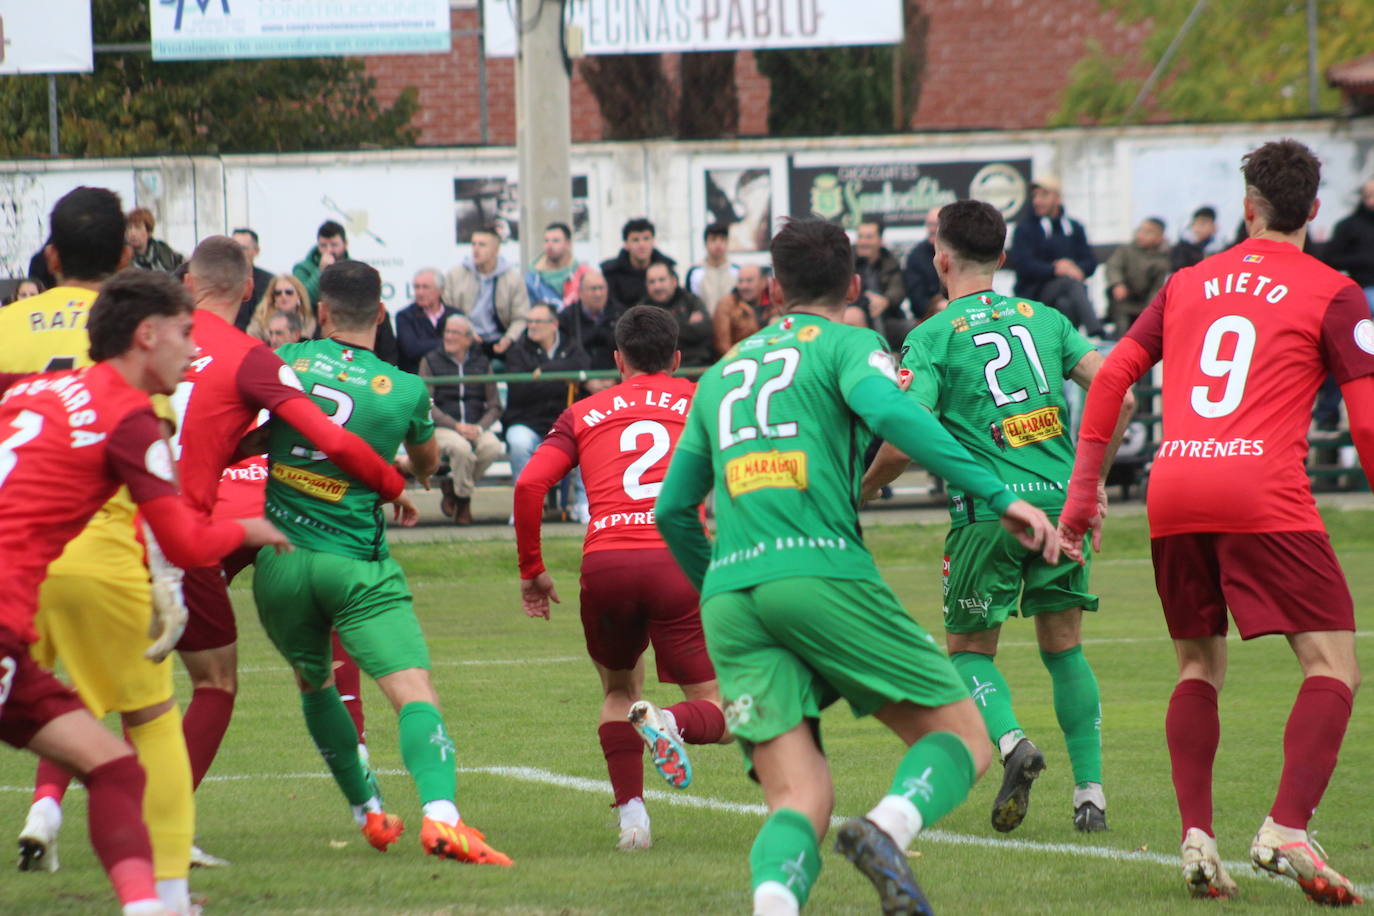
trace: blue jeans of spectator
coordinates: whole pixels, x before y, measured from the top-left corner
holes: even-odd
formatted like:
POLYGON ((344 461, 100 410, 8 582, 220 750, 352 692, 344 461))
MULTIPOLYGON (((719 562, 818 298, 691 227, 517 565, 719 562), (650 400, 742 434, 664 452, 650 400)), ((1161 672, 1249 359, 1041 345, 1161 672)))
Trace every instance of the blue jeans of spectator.
MULTIPOLYGON (((541 436, 528 426, 517 424, 506 429, 507 449, 513 481, 518 480, 521 472, 543 440, 541 436)), ((579 469, 575 468, 565 477, 560 489, 563 507, 579 520, 585 521, 588 517, 587 500, 579 469)))

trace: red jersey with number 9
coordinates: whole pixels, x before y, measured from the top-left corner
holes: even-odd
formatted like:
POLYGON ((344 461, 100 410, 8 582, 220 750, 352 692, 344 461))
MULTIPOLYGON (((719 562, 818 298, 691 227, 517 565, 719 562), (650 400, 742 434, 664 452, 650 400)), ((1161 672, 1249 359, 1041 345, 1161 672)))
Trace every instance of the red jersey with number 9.
POLYGON ((685 424, 695 386, 692 381, 661 374, 637 376, 577 402, 562 413, 543 443, 565 451, 580 467, 589 503, 590 517, 583 553, 614 549, 666 549, 655 527, 654 503, 666 475, 669 462, 685 424))
POLYGON ((1175 275, 1128 332, 1155 361, 1163 360, 1163 435, 1149 479, 1148 507, 1152 537, 1195 532, 1260 532, 1324 530, 1306 475, 1307 437, 1316 392, 1329 372, 1339 384, 1374 373, 1374 322, 1362 291, 1349 279, 1288 243, 1252 238, 1175 275))

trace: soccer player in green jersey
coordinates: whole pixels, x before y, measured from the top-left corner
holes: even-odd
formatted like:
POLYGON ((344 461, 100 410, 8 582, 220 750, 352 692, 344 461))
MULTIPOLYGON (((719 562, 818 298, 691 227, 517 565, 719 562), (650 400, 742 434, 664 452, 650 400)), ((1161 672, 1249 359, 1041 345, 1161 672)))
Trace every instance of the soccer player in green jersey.
MULTIPOLYGON (((1086 390, 1104 359, 1061 313, 1038 302, 1000 296, 991 290, 993 273, 1004 262, 1005 223, 999 211, 984 202, 962 200, 941 208, 940 230, 935 240, 935 266, 951 298, 947 309, 911 331, 904 342, 903 367, 914 374, 909 397, 931 413, 986 467, 1026 500, 1051 513, 1059 510, 1074 461, 1073 441, 1067 430, 1063 378, 1071 378, 1086 390)), ((991 505, 953 484, 949 487, 952 521, 944 556, 944 619, 949 656, 979 708, 1004 765, 1004 778, 991 815, 996 830, 1011 831, 1025 818, 1032 783, 1045 769, 1045 758, 1023 732, 1014 713, 1010 689, 994 663, 1002 622, 1016 613, 1033 618, 1041 657, 1051 676, 1055 708, 1075 776, 1073 825, 1081 831, 1106 830, 1100 731, 1100 701, 1097 681, 1081 649, 1081 613, 1098 609, 1098 598, 1089 592, 1089 563, 1050 565, 1006 535, 991 505)), ((909 458, 890 442, 881 448, 862 483, 869 498, 906 469, 909 458)), ((1124 406, 1107 459, 1108 468, 1135 404, 1132 398, 1124 406)), ((1099 488, 1099 505, 1106 509, 1105 489, 1099 488)))
MULTIPOLYGON (((429 676, 430 659, 404 575, 387 550, 385 516, 378 495, 336 467, 286 424, 270 423, 270 466, 265 515, 289 534, 297 549, 287 556, 260 550, 252 589, 266 634, 296 672, 307 727, 370 844, 384 852, 404 831, 401 819, 384 812, 375 780, 359 759, 356 730, 333 683, 331 629, 335 629, 348 653, 377 684, 398 713, 402 758, 416 785, 425 812, 420 842, 426 854, 470 863, 512 865, 510 858, 488 846, 480 832, 461 821, 456 803, 455 747, 445 728, 429 676)), ((428 393, 421 379, 383 362, 372 352, 378 323, 385 317, 377 270, 359 261, 341 261, 325 269, 320 278, 319 320, 327 338, 285 345, 277 351, 318 405, 382 456, 394 456, 403 443, 415 475, 424 481, 439 465, 428 393)), ((396 510, 403 523, 414 524, 415 508, 402 496, 396 510)))
POLYGON ((822 220, 793 220, 771 242, 773 301, 785 309, 784 317, 740 342, 703 376, 656 506, 657 525, 682 568, 701 591, 703 626, 727 707, 727 720, 760 782, 770 811, 750 854, 755 914, 797 913, 820 871, 819 844, 829 824, 835 794, 819 740, 819 712, 843 696, 857 715, 874 715, 909 745, 887 795, 866 815, 842 826, 835 845, 878 887, 886 914, 930 911, 902 852, 920 831, 959 804, 991 759, 984 724, 951 663, 881 581, 857 521, 861 459, 873 433, 897 443, 954 484, 990 503, 1023 544, 1056 560, 1059 547, 1046 515, 1019 498, 981 466, 928 414, 900 393, 891 357, 877 333, 840 323, 846 303, 859 295, 852 246, 842 229, 822 220), (719 490, 715 544, 704 535, 696 509, 713 486, 719 490))

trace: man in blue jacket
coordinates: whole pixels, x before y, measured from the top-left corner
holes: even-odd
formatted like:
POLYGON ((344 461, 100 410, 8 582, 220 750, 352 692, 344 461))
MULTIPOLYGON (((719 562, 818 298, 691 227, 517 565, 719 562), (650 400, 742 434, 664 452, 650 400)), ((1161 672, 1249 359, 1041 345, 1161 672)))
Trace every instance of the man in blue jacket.
POLYGON ((1096 269, 1097 261, 1087 240, 1082 224, 1066 216, 1062 204, 1062 184, 1057 176, 1043 175, 1032 183, 1032 213, 1023 218, 1016 228, 1011 248, 1011 260, 1016 273, 1015 295, 1047 304, 1060 311, 1089 336, 1102 336, 1104 332, 1101 320, 1088 297, 1085 281, 1096 269))

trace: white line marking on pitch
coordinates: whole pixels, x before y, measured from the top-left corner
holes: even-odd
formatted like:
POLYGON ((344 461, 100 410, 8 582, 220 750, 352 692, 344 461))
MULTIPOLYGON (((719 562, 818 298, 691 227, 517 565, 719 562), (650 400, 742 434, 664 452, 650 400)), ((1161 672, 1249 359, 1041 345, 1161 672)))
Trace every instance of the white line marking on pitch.
MULTIPOLYGON (((440 660, 431 662, 431 667, 461 667, 511 665, 531 665, 588 661, 587 655, 580 656, 536 657, 517 659, 480 659, 440 660)), ((239 674, 250 674, 274 672, 289 672, 290 668, 284 664, 277 666, 259 666, 241 667, 237 669, 239 674)), ((183 677, 188 676, 183 669, 177 668, 176 674, 183 677)))

